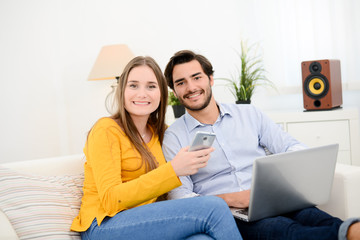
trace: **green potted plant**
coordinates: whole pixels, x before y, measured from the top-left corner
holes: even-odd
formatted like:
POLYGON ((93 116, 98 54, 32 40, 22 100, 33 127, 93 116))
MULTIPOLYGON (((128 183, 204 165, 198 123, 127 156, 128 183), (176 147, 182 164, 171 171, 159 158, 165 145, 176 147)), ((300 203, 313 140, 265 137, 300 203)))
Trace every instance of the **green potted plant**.
POLYGON ((175 118, 179 118, 180 117, 184 114, 185 114, 185 107, 181 104, 179 100, 174 94, 172 91, 169 91, 168 102, 168 104, 172 106, 175 118))
POLYGON ((250 55, 253 54, 253 50, 254 45, 247 47, 247 44, 241 41, 241 54, 238 53, 241 61, 241 68, 236 70, 238 70, 238 74, 232 77, 231 79, 227 78, 219 78, 229 82, 229 87, 233 95, 235 96, 237 104, 245 103, 250 104, 251 102, 251 98, 254 92, 256 86, 265 85, 274 87, 272 83, 265 75, 266 72, 263 66, 262 60, 262 56, 256 54, 256 51, 254 56, 250 55))

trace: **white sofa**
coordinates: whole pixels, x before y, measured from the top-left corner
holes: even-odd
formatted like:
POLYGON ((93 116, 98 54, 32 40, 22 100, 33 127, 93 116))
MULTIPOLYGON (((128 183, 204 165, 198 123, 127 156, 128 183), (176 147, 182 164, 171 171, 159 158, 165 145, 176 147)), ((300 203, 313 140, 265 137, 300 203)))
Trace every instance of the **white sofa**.
MULTIPOLYGON (((82 192, 78 189, 82 187, 83 173, 83 166, 85 159, 83 154, 69 156, 23 161, 1 164, 0 169, 0 202, 1 200, 1 190, 7 189, 4 185, 9 178, 10 184, 18 179, 22 182, 13 183, 18 187, 23 187, 18 185, 26 181, 31 185, 40 187, 44 186, 44 192, 34 189, 24 186, 25 191, 30 191, 29 198, 32 203, 22 202, 20 193, 15 190, 9 193, 20 200, 15 204, 25 206, 21 212, 31 211, 25 208, 33 207, 36 210, 42 208, 37 204, 42 204, 47 205, 48 203, 41 201, 45 198, 49 198, 54 197, 59 204, 43 209, 38 213, 46 216, 47 212, 56 214, 57 209, 60 217, 65 219, 55 219, 53 215, 43 222, 34 220, 33 226, 26 226, 16 223, 20 234, 15 231, 15 227, 10 223, 9 219, 2 208, 0 212, 0 240, 6 240, 19 239, 19 235, 27 239, 80 239, 79 234, 69 231, 70 225, 72 220, 77 214, 78 209, 80 205, 80 200, 82 192), (1 167, 9 168, 16 171, 21 176, 18 178, 5 177, 10 173, 1 171, 1 167), (66 198, 66 203, 58 202, 60 198, 66 198), (63 177, 53 179, 53 176, 69 176, 69 178, 63 177), (54 193, 47 188, 54 186, 54 193), (65 192, 59 196, 57 193, 63 191, 65 187, 65 192), (67 218, 64 214, 64 212, 69 215, 67 218), (38 228, 39 231, 32 229, 30 228, 38 228), (40 200, 33 195, 38 195, 40 200), (70 205, 70 211, 66 204, 70 205), (30 193, 33 189, 35 193, 30 193), (72 196, 68 196, 69 191, 72 196), (51 228, 48 230, 43 230, 47 228, 51 228), (45 231, 49 231, 47 235, 45 231), (70 202, 77 201, 77 203, 70 202), (52 226, 50 223, 53 221, 52 226)), ((6 209, 12 210, 10 202, 6 209)), ((30 212, 30 222, 32 222, 31 214, 35 215, 30 212)), ((15 221, 17 216, 11 216, 15 221)), ((13 200, 9 198, 8 202, 13 200)), ((43 216, 39 215, 40 219, 43 216)), ((9 188, 13 188, 11 185, 9 188)))
MULTIPOLYGON (((62 178, 53 180, 52 177, 38 177, 41 176, 58 176, 67 175, 71 176, 71 181, 76 178, 77 182, 69 187, 82 188, 74 185, 81 184, 81 175, 83 172, 83 165, 85 160, 83 155, 75 155, 71 156, 33 160, 2 164, 2 166, 16 171, 21 175, 25 174, 25 178, 19 182, 26 184, 37 180, 38 178, 47 181, 55 185, 63 180, 62 178), (25 180, 28 176, 29 180, 25 180)), ((360 217, 360 190, 358 186, 360 183, 360 167, 341 164, 337 164, 331 197, 330 201, 325 205, 319 207, 337 217, 344 219, 351 217, 360 217)), ((0 210, 0 240, 5 240, 18 239, 18 235, 4 212, 0 210)), ((33 227, 38 229, 39 233, 26 232, 26 230, 20 233, 29 236, 39 236, 43 239, 55 239, 55 237, 51 236, 52 232, 50 230, 47 236, 44 228, 39 222, 27 228, 33 227), (43 232, 44 236, 41 236, 41 232, 43 232)), ((66 222, 61 222, 63 228, 60 232, 70 228, 71 220, 76 214, 76 209, 79 208, 81 195, 76 190, 74 199, 78 202, 71 213, 66 222)), ((0 172, 0 185, 7 181, 13 181, 12 175, 18 176, 15 173, 0 172)), ((56 239, 75 239, 80 237, 68 230, 69 234, 57 235, 56 239)), ((6 206, 7 210, 11 212, 13 208, 6 206)), ((46 225, 48 220, 46 218, 44 222, 39 221, 46 225)), ((34 201, 32 193, 28 196, 34 201)), ((30 213, 31 217, 33 217, 35 213, 30 213)), ((3 186, 3 192, 7 189, 3 186)), ((13 199, 7 199, 9 203, 13 199)), ((21 212, 27 212, 24 208, 21 212)), ((38 189, 34 194, 35 196, 38 192, 38 189)), ((7 187, 12 189, 12 185, 7 187)), ((55 187, 55 192, 59 191, 55 187)), ((52 217, 48 221, 52 222, 52 217)), ((3 194, 1 195, 8 196, 8 194, 3 194)), ((15 181, 18 178, 14 177, 15 181)), ((9 194, 14 194, 12 191, 9 194)), ((37 206, 37 209, 42 206, 37 206)), ((19 204, 23 204, 21 201, 19 204)))

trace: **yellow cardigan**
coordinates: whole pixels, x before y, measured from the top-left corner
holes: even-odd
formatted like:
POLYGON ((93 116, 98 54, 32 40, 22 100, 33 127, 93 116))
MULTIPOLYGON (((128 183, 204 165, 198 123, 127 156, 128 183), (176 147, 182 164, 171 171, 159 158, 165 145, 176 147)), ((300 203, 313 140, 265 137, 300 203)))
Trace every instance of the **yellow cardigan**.
POLYGON ((163 155, 158 137, 154 133, 148 145, 148 147, 159 163, 159 167, 145 174, 145 164, 138 170, 132 171, 140 166, 141 160, 139 152, 133 146, 128 138, 119 126, 113 119, 107 118, 101 118, 92 129, 88 137, 84 150, 86 157, 86 162, 84 166, 85 179, 84 181, 82 201, 79 214, 73 221, 71 230, 80 232, 88 229, 95 217, 99 226, 106 216, 112 217, 121 211, 138 206, 155 202, 157 197, 181 185, 181 183, 174 171, 170 162, 166 163, 163 155))

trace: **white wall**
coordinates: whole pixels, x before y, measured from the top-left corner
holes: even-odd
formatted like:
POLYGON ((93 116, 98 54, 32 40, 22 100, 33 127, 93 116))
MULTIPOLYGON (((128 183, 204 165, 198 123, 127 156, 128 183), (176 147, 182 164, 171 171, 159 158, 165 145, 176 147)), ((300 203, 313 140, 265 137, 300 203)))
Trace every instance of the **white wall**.
MULTIPOLYGON (((152 1, 140 0, 2 0, 0 4, 0 108, 1 112, 0 127, 0 162, 30 159, 80 153, 84 145, 87 132, 98 118, 107 115, 104 105, 104 98, 110 90, 111 81, 87 81, 87 77, 102 45, 126 43, 136 55, 149 55, 155 58, 163 69, 174 52, 183 49, 190 49, 205 55, 213 63, 215 70, 215 77, 228 77, 238 62, 234 49, 239 51, 241 39, 247 39, 251 42, 259 42, 264 52, 264 60, 271 80, 279 87, 287 86, 288 79, 294 79, 300 83, 300 61, 322 58, 340 58, 342 62, 343 79, 358 79, 358 72, 353 61, 360 55, 359 48, 354 47, 359 40, 359 30, 355 24, 348 30, 356 33, 352 39, 341 38, 344 42, 319 45, 319 39, 315 40, 306 36, 298 36, 287 26, 291 24, 277 15, 279 10, 276 6, 287 5, 289 1, 283 0, 249 1, 243 0, 185 0, 179 1, 157 0, 152 1), (294 51, 293 41, 282 42, 280 38, 288 32, 295 39, 300 42, 294 51), (298 49, 315 49, 314 54, 310 53, 305 54, 298 49), (342 55, 342 45, 345 51, 352 51, 350 55, 342 55)), ((268 94, 267 90, 260 90, 253 99, 253 104, 263 109, 302 109, 302 98, 301 91, 299 83, 294 93, 281 92, 277 95, 268 94)), ((360 108, 360 93, 358 89, 344 91, 344 106, 353 106, 360 108)), ((222 83, 217 82, 214 90, 216 99, 223 102, 233 102, 234 99, 222 83)), ((344 8, 358 8, 359 4, 354 0, 342 0, 346 3, 344 8)), ((341 1, 323 0, 322 4, 334 6, 341 3, 341 1)), ((306 9, 306 6, 288 6, 294 9, 306 9)), ((351 17, 352 23, 359 23, 359 17, 351 17)), ((299 18, 307 16, 297 12, 299 18)), ((336 14, 341 17, 344 10, 336 14)), ((335 28, 342 29, 335 24, 335 28)))

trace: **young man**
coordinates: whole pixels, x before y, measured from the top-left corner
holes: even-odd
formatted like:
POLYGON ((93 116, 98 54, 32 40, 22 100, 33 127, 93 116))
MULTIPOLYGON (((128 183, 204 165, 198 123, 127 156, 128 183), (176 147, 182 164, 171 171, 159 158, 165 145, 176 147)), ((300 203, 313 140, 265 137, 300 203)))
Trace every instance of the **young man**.
MULTIPOLYGON (((211 156, 206 167, 201 169, 194 175, 180 178, 183 185, 171 191, 168 196, 173 199, 203 195, 215 195, 224 199, 229 206, 245 208, 249 206, 251 176, 252 172, 253 160, 258 157, 266 155, 264 147, 273 153, 292 151, 305 148, 305 146, 285 132, 265 115, 252 105, 221 104, 216 102, 212 94, 212 87, 214 83, 212 64, 203 56, 187 50, 176 52, 170 60, 165 70, 168 85, 174 92, 188 112, 173 123, 166 131, 163 143, 163 151, 167 161, 171 160, 181 148, 188 146, 196 131, 216 132, 217 141, 212 145, 215 149, 211 156)), ((344 222, 316 208, 312 207, 284 215, 260 220, 255 222, 248 223, 236 219, 237 225, 244 239, 338 239, 346 239, 346 233, 351 240, 351 234, 357 235, 359 240, 360 219, 350 219, 344 222)))

